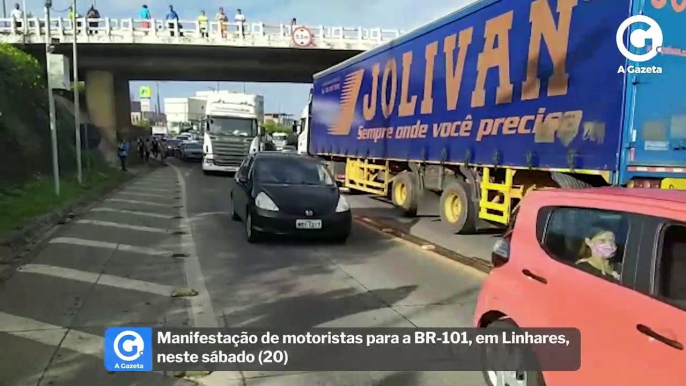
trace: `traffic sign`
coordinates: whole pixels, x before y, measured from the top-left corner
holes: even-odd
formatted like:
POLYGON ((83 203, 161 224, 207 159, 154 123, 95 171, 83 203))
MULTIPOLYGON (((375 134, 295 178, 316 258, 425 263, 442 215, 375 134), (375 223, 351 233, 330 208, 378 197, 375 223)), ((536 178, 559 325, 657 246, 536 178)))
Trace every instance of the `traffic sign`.
POLYGON ((151 98, 152 94, 151 88, 146 86, 143 86, 139 88, 139 97, 143 99, 144 98, 151 98))
POLYGON ((298 47, 306 47, 312 45, 314 36, 310 30, 305 27, 300 26, 294 29, 292 33, 292 37, 294 45, 298 47))

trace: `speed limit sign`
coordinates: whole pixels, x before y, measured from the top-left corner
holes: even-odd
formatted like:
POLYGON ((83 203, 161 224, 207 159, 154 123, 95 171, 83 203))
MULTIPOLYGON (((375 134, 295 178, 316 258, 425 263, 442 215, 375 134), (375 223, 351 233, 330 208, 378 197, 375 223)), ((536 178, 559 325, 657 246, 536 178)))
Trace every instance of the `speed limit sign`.
POLYGON ((300 47, 305 47, 310 46, 313 42, 313 35, 310 30, 305 27, 298 27, 293 30, 292 35, 293 42, 295 46, 300 47))

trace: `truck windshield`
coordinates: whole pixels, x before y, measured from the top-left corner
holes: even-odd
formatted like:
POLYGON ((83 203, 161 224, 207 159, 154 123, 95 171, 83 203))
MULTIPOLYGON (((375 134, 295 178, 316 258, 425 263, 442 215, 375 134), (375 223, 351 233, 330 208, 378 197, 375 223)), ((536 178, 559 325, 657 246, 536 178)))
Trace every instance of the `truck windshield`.
POLYGON ((209 117, 208 122, 208 130, 210 134, 236 136, 255 136, 255 123, 253 119, 224 117, 209 117))

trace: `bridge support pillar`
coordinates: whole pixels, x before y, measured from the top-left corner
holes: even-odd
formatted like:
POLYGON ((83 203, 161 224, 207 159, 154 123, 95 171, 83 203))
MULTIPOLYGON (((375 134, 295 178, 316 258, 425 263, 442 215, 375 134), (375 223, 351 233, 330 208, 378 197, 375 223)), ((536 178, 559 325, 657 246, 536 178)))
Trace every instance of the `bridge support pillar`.
MULTIPOLYGON (((109 162, 117 162, 117 133, 123 135, 128 132, 131 125, 131 105, 128 79, 118 76, 112 72, 106 71, 87 71, 85 78, 86 99, 90 119, 100 132, 101 136, 101 141, 99 145, 99 150, 109 162)), ((130 152, 136 150, 131 147, 130 152)))

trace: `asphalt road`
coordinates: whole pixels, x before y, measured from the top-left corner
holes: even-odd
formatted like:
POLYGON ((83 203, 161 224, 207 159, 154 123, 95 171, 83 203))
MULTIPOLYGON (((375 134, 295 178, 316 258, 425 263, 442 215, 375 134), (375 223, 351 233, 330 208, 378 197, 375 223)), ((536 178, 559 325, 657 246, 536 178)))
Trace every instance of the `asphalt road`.
MULTIPOLYGON (((184 385, 189 383, 156 373, 107 373, 102 366, 102 338, 105 327, 120 325, 263 327, 447 327, 470 326, 476 299, 484 274, 357 223, 347 244, 339 245, 292 242, 277 242, 252 245, 244 241, 242 224, 231 220, 229 194, 233 181, 227 176, 205 176, 197 165, 174 162, 172 166, 160 169, 117 192, 71 222, 55 229, 33 259, 0 287, 0 385, 184 385), (195 297, 170 298, 172 290, 189 286, 200 293, 195 297), (171 257, 183 251, 188 257, 171 257)), ((196 380, 199 384, 223 386, 244 385, 469 385, 484 384, 479 372, 331 372, 285 373, 241 372, 217 372, 196 380)), ((354 211, 363 211, 357 197, 351 200, 354 211)))

